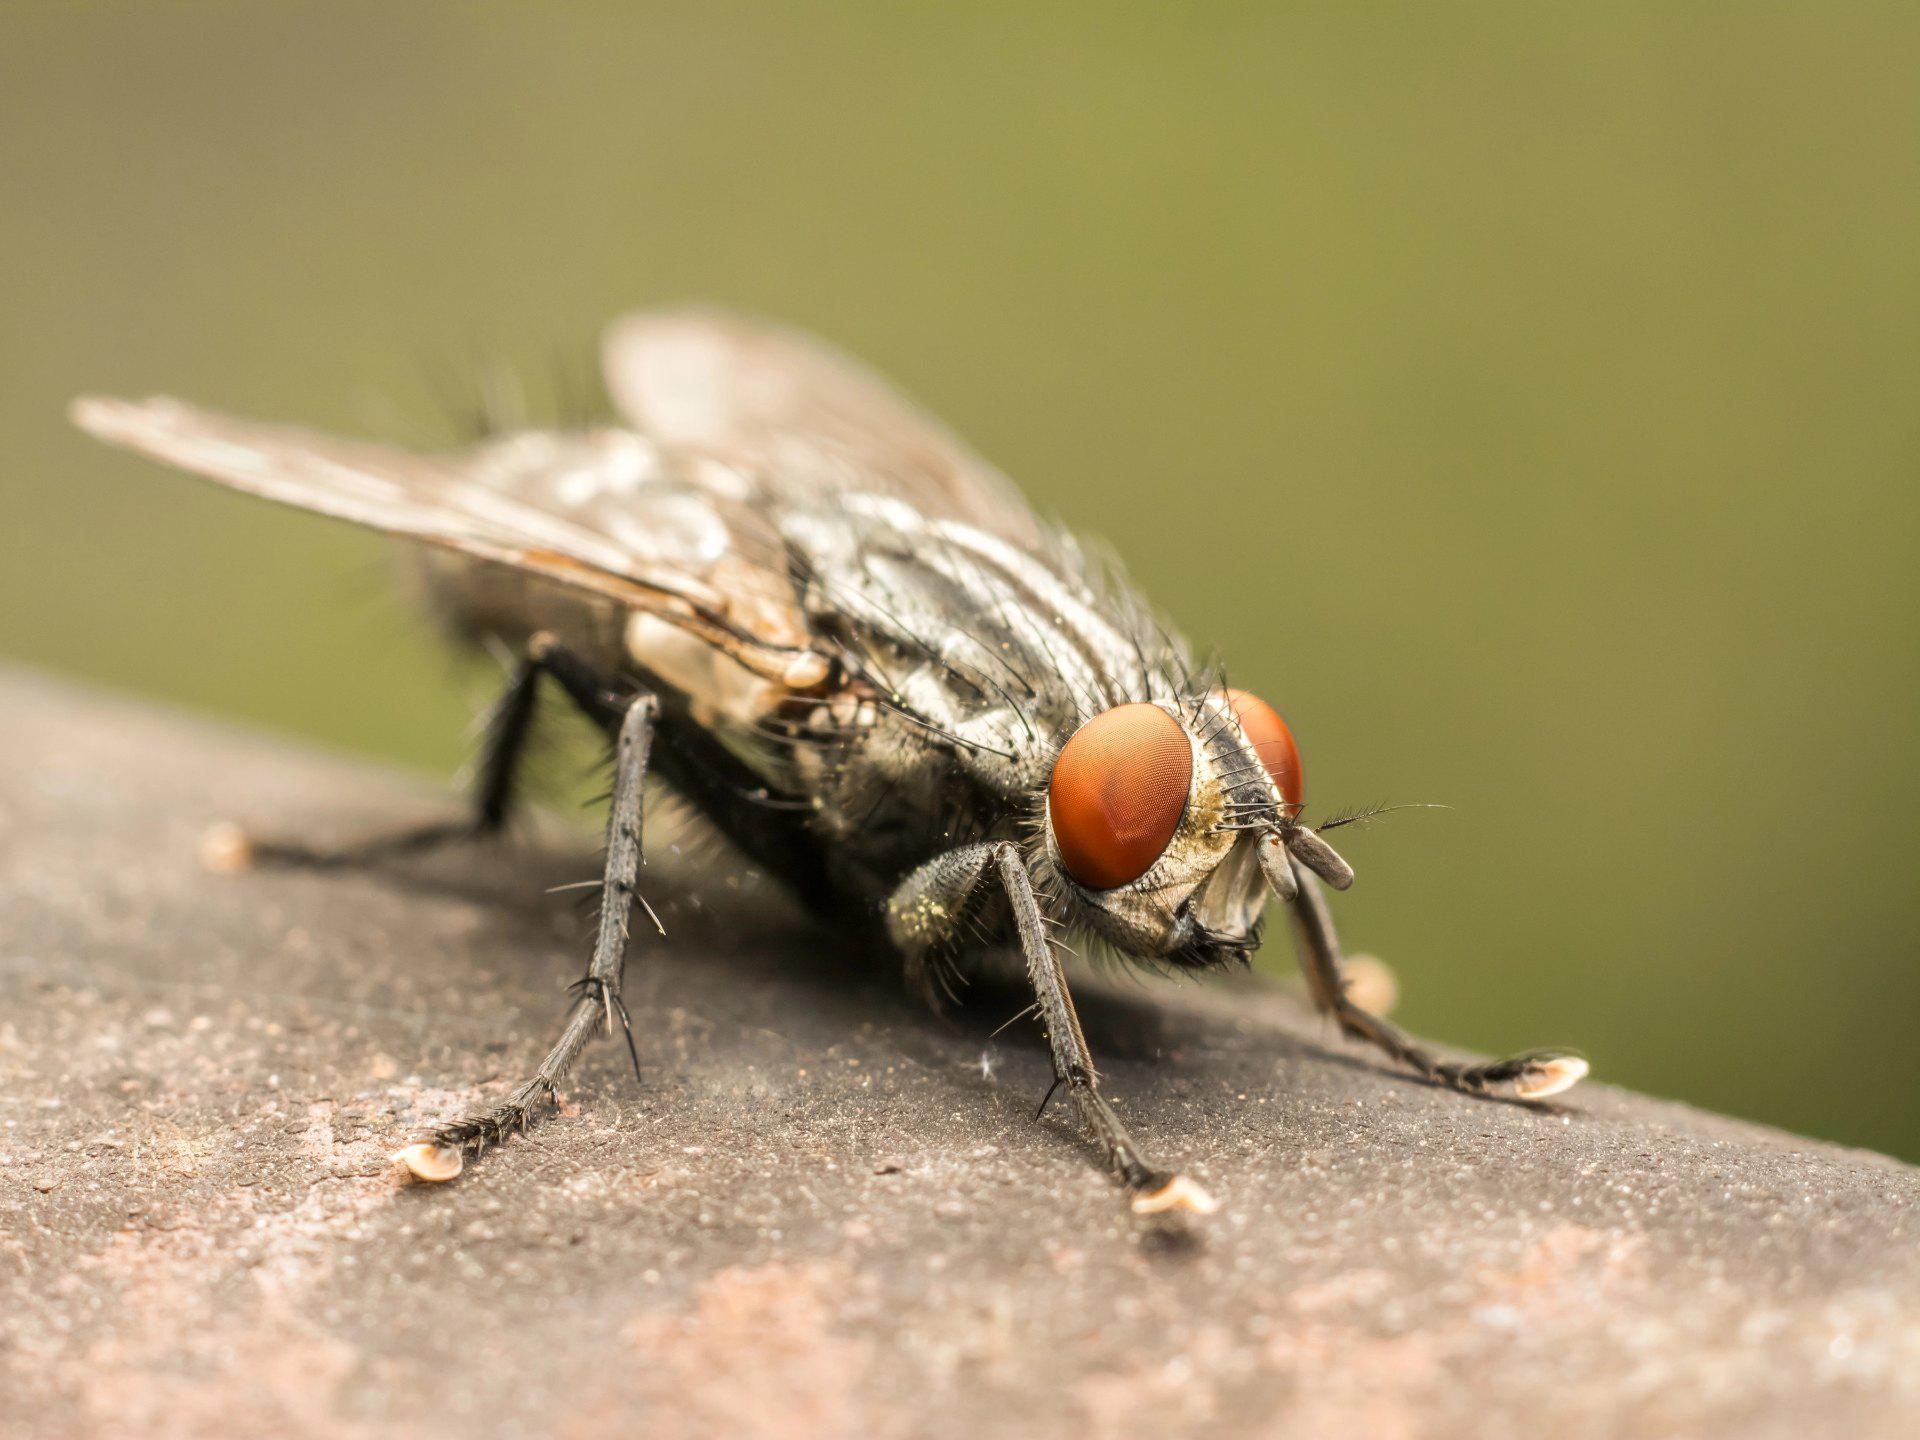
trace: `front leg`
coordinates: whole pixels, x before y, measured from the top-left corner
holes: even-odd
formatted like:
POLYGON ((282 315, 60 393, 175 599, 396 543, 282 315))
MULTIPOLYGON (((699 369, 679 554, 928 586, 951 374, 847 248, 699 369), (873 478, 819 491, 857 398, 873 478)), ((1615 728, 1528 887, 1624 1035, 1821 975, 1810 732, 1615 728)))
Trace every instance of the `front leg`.
POLYGON ((536 1111, 553 1100, 558 1084, 594 1032, 603 1025, 609 1035, 619 1022, 638 1073, 638 1058, 620 990, 641 856, 642 804, 645 773, 658 707, 655 697, 643 691, 628 702, 616 739, 614 782, 610 802, 600 916, 591 960, 560 1036, 535 1073, 497 1106, 482 1109, 435 1128, 427 1139, 398 1151, 398 1158, 421 1180, 446 1180, 459 1173, 464 1150, 480 1150, 530 1126, 536 1111))
POLYGON ((1098 1089, 1098 1079, 1061 964, 1018 847, 1006 840, 963 846, 929 861, 905 879, 887 903, 887 923, 890 936, 912 962, 923 962, 928 951, 959 938, 976 891, 991 878, 1006 896, 1052 1058, 1057 1086, 1065 1086, 1081 1121, 1101 1151, 1103 1160, 1129 1190, 1133 1210, 1144 1214, 1179 1209, 1210 1213, 1216 1204, 1200 1185, 1180 1174, 1163 1171, 1149 1164, 1098 1089))
POLYGON ((1289 859, 1297 891, 1287 907, 1294 924, 1299 960, 1315 1005, 1335 1019, 1343 1033, 1372 1044, 1435 1083, 1478 1095, 1504 1091, 1519 1099, 1538 1100, 1570 1088, 1589 1073, 1587 1062, 1574 1052, 1555 1049, 1534 1050, 1478 1065, 1467 1066, 1440 1060, 1387 1021, 1350 1001, 1340 967, 1341 950, 1325 897, 1317 878, 1297 861, 1289 859))

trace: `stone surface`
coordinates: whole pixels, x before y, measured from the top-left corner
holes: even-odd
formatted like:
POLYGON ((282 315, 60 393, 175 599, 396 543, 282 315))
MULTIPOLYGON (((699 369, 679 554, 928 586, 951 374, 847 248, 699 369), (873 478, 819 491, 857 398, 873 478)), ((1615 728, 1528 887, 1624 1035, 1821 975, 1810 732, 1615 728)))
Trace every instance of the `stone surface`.
POLYGON ((454 801, 402 776, 18 676, 0 681, 0 1429, 2 1436, 949 1436, 1908 1436, 1920 1431, 1920 1171, 1589 1084, 1552 1109, 1478 1102, 1424 1086, 1343 1045, 1282 991, 1256 985, 1087 987, 1086 1022, 1115 1102, 1153 1153, 1185 1162, 1224 1201, 1223 1213, 1187 1231, 1135 1221, 1056 1109, 1033 1122, 1049 1066, 1006 989, 942 1020, 905 999, 887 968, 704 865, 658 855, 646 878, 672 938, 638 942, 629 991, 646 1073, 636 1085, 618 1045, 596 1047, 557 1118, 440 1188, 404 1184, 385 1157, 415 1126, 498 1092, 538 1057, 586 952, 578 897, 544 890, 592 874, 591 855, 563 844, 457 854, 370 874, 209 873, 195 845, 217 819, 333 837, 448 811, 454 801))

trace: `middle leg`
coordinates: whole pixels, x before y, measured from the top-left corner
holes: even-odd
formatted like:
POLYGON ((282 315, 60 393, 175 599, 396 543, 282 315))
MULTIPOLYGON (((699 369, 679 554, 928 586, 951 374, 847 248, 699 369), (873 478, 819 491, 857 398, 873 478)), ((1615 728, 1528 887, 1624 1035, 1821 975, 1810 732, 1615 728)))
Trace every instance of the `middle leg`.
POLYGON ((245 841, 250 859, 266 864, 329 869, 356 868, 432 850, 454 843, 497 835, 513 810, 543 675, 554 680, 589 718, 610 730, 620 719, 624 703, 621 694, 590 664, 543 632, 531 637, 508 683, 487 716, 476 765, 472 809, 466 818, 435 822, 372 836, 335 847, 320 847, 289 839, 245 841))
POLYGON ((577 993, 560 1036, 534 1074, 499 1103, 434 1128, 427 1139, 398 1153, 419 1179, 448 1179, 459 1172, 461 1152, 478 1151, 530 1126, 537 1111, 552 1101, 559 1083, 595 1031, 603 1027, 611 1035, 618 1022, 638 1070, 630 1025, 620 991, 640 864, 644 779, 659 704, 653 695, 642 691, 629 700, 617 734, 599 922, 588 972, 573 986, 577 993))

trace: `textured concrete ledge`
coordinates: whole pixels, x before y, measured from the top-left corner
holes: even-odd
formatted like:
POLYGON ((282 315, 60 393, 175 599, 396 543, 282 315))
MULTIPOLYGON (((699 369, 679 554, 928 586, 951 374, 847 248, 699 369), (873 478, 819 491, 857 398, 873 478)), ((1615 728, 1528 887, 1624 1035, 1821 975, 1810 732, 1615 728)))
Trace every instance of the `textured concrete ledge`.
POLYGON ((447 811, 449 798, 393 774, 15 676, 0 692, 0 1437, 102 1436, 1244 1436, 1911 1436, 1920 1415, 1920 1171, 1595 1086, 1554 1110, 1479 1103, 1420 1085, 1344 1048, 1286 996, 1261 988, 1108 990, 1085 1007, 1116 1105, 1157 1153, 1184 1158, 1226 1207, 1192 1233, 1142 1226, 1094 1171, 1060 1108, 1033 1123, 1048 1064, 1032 1035, 992 1031, 1020 1003, 1007 991, 941 1021, 904 999, 886 971, 727 882, 656 862, 647 875, 672 941, 640 945, 629 991, 647 1074, 637 1087, 617 1046, 595 1050, 559 1119, 440 1189, 403 1185, 383 1157, 411 1127, 505 1088, 545 1045, 585 950, 575 902, 542 890, 592 873, 590 859, 561 847, 457 855, 370 875, 208 874, 195 862, 196 837, 218 817, 336 836, 447 811))

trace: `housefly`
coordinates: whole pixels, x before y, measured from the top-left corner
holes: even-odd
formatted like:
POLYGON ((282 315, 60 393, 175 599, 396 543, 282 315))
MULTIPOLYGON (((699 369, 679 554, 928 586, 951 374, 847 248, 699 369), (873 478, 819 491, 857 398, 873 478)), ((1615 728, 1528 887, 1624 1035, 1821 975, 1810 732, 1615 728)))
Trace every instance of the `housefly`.
POLYGON ((308 858, 339 861, 423 849, 503 825, 539 692, 553 685, 608 735, 614 767, 597 934, 560 1036, 536 1071, 501 1102, 445 1123, 400 1154, 421 1179, 449 1179, 472 1154, 533 1123, 592 1034, 631 1029, 620 991, 641 859, 642 783, 651 774, 694 805, 750 859, 813 905, 883 932, 915 986, 935 997, 1011 941, 1022 960, 1056 1075, 1099 1155, 1142 1213, 1213 1208, 1200 1184, 1145 1157, 1108 1101, 1076 1013, 1061 955, 1069 932, 1146 966, 1204 974, 1243 964, 1258 945, 1266 901, 1285 904, 1313 1000, 1351 1037, 1373 1044, 1428 1080, 1467 1092, 1539 1098, 1577 1083, 1587 1066, 1569 1051, 1535 1051, 1473 1066, 1443 1061, 1349 998, 1323 887, 1346 890, 1354 873, 1307 817, 1302 761, 1291 732, 1271 703, 1211 678, 1128 584, 1033 512, 1007 480, 864 368, 802 335, 703 312, 661 312, 621 318, 604 335, 601 364, 618 424, 502 433, 456 453, 426 455, 215 414, 171 400, 80 399, 73 418, 91 434, 247 492, 421 542, 438 607, 466 634, 511 645, 519 662, 485 732, 471 817, 308 858))

